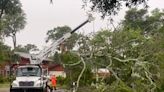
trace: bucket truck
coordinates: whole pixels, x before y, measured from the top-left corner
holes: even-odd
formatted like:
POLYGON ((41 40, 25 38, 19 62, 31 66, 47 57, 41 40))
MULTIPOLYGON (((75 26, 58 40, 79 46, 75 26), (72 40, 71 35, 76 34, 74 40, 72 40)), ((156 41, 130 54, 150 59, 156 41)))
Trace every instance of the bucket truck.
MULTIPOLYGON (((42 50, 39 54, 35 55, 29 54, 30 58, 30 63, 31 64, 27 65, 18 66, 16 70, 16 77, 14 81, 12 81, 10 89, 10 92, 24 92, 31 91, 38 92, 42 92, 46 91, 46 82, 47 80, 44 76, 43 78, 44 73, 43 75, 43 70, 41 66, 40 65, 44 59, 46 59, 49 55, 54 53, 54 52, 61 43, 62 43, 70 37, 74 33, 80 28, 89 22, 91 22, 94 18, 93 19, 92 15, 89 15, 88 19, 82 23, 70 32, 65 34, 60 38, 52 43, 48 48, 42 50)), ((19 54, 18 52, 17 54, 19 54)))

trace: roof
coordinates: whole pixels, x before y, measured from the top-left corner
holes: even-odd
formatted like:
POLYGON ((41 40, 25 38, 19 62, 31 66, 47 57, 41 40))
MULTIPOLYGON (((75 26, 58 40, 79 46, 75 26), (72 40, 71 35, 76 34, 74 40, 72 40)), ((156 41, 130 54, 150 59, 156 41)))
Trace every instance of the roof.
POLYGON ((19 68, 24 68, 28 67, 39 68, 39 66, 33 65, 26 65, 22 66, 19 66, 19 68))
MULTIPOLYGON (((31 54, 27 53, 23 52, 14 52, 14 54, 16 54, 20 56, 21 57, 30 59, 31 57, 31 55, 37 56, 35 55, 37 54, 31 54)), ((51 59, 47 58, 45 59, 43 60, 45 61, 54 61, 51 59)))
POLYGON ((30 58, 30 54, 29 53, 19 52, 14 52, 14 54, 16 54, 22 57, 26 58, 30 58))
MULTIPOLYGON (((98 70, 97 68, 97 73, 110 73, 110 71, 106 68, 99 68, 98 70)), ((96 69, 93 69, 92 72, 95 73, 96 73, 96 69)))

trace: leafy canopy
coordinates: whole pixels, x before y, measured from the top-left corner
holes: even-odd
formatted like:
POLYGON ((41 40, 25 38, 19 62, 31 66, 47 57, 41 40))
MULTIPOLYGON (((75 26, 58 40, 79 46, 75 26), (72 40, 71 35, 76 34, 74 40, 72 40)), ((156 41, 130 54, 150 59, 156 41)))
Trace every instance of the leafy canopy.
POLYGON ((147 7, 147 4, 146 4, 148 0, 82 0, 87 6, 87 3, 91 3, 91 10, 93 11, 97 11, 101 13, 102 14, 102 18, 103 17, 114 14, 114 15, 118 13, 118 12, 123 6, 130 7, 136 6, 140 4, 144 4, 145 7, 147 7))
MULTIPOLYGON (((53 29, 48 31, 47 33, 47 37, 46 42, 49 42, 47 41, 52 40, 52 42, 59 39, 60 38, 64 35, 69 32, 71 32, 71 28, 67 26, 60 26, 62 27, 57 27, 53 29)), ((77 40, 79 35, 77 33, 73 33, 75 34, 71 34, 73 35, 66 41, 60 44, 65 44, 66 48, 69 50, 71 50, 74 46, 77 40)))

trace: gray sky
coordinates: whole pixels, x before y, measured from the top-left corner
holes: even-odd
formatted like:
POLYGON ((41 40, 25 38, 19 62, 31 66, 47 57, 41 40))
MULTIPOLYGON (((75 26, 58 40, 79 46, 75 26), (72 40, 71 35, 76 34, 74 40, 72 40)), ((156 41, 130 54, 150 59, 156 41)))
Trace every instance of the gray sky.
MULTIPOLYGON (((41 48, 46 45, 45 40, 47 31, 54 28, 54 27, 67 25, 71 27, 72 29, 74 28, 87 19, 87 15, 85 10, 83 9, 82 8, 82 4, 83 6, 82 0, 53 0, 53 3, 55 4, 50 4, 50 0, 21 0, 23 7, 25 14, 26 12, 27 23, 26 27, 17 34, 17 44, 25 45, 29 43, 34 44, 40 48, 41 48)), ((81 32, 85 32, 85 34, 95 31, 97 31, 101 29, 101 28, 105 28, 110 27, 109 23, 105 20, 101 20, 101 19, 97 14, 93 14, 96 16, 96 20, 93 22, 86 25, 77 31, 81 32)), ((164 9, 164 0, 150 0, 149 2, 150 10, 157 8, 164 9)), ((116 25, 123 17, 125 14, 125 10, 127 9, 122 9, 118 15, 113 17, 115 20, 116 25)), ((11 46, 12 46, 12 40, 11 38, 7 38, 6 40, 5 38, 5 43, 11 46)))

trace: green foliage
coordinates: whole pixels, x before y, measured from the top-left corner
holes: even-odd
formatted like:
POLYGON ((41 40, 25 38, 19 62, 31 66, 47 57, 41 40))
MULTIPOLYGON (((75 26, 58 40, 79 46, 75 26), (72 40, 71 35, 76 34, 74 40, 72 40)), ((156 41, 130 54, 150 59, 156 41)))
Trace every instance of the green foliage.
POLYGON ((2 62, 6 61, 10 59, 10 57, 9 53, 11 52, 10 47, 9 47, 5 45, 1 42, 0 43, 0 62, 2 62))
POLYGON ((14 50, 16 47, 16 33, 23 29, 24 28, 26 23, 25 18, 25 14, 23 12, 19 13, 19 12, 14 15, 7 15, 4 17, 6 21, 6 25, 4 29, 3 30, 4 35, 7 37, 12 37, 13 42, 14 46, 14 50))
POLYGON ((57 52, 56 51, 53 57, 53 59, 57 62, 55 63, 61 64, 62 63, 61 59, 60 55, 61 57, 61 54, 57 52))
POLYGON ((16 13, 17 12, 21 12, 22 10, 20 6, 21 6, 20 1, 18 0, 1 0, 0 3, 0 21, 1 19, 4 15, 12 15, 16 13))
POLYGON ((9 83, 10 82, 10 78, 8 77, 6 77, 0 76, 0 84, 5 83, 9 83))
POLYGON ((59 63, 64 64, 65 68, 65 70, 67 77, 68 78, 64 79, 64 84, 70 87, 72 82, 77 80, 78 74, 79 74, 81 69, 80 65, 74 66, 73 67, 70 65, 79 61, 79 56, 77 54, 67 51, 69 52, 61 53, 55 53, 54 58, 55 61, 59 63))
MULTIPOLYGON (((59 84, 63 85, 67 85, 67 87, 71 87, 72 83, 77 81, 78 76, 80 73, 82 69, 82 64, 78 62, 80 62, 80 58, 76 53, 68 51, 68 52, 63 53, 59 54, 61 53, 55 53, 55 58, 54 56, 55 61, 60 63, 64 65, 67 77, 65 79, 61 78, 58 79, 62 79, 58 82, 64 82, 59 84), (58 60, 60 61, 57 61, 58 60)), ((84 86, 89 85, 92 83, 93 79, 92 80, 93 74, 91 73, 91 69, 88 67, 85 71, 80 81, 80 86, 84 86)))
POLYGON ((12 36, 14 44, 16 44, 16 41, 15 32, 12 31, 15 30, 13 31, 18 30, 19 30, 18 28, 22 29, 23 25, 22 27, 22 19, 25 17, 19 17, 23 15, 21 15, 23 11, 21 8, 21 4, 19 0, 1 0, 0 3, 0 40, 4 38, 4 36, 11 36, 11 34, 13 34, 12 36), (17 24, 16 22, 17 20, 17 24))
POLYGON ((15 32, 16 34, 16 31, 19 31, 25 27, 25 23, 26 23, 25 19, 25 15, 23 12, 19 13, 18 13, 14 15, 8 15, 4 16, 4 18, 6 21, 6 29, 5 27, 4 31, 5 36, 9 37, 7 36, 13 36, 15 32))
POLYGON ((57 84, 62 85, 60 86, 66 85, 67 80, 66 82, 66 80, 67 79, 60 76, 58 76, 57 79, 57 84))
POLYGON ((118 87, 112 91, 114 92, 133 92, 131 88, 127 86, 124 82, 120 82, 116 87, 118 87))
POLYGON ((145 9, 138 10, 137 8, 133 8, 131 9, 126 12, 125 19, 123 22, 123 24, 127 26, 132 29, 136 30, 137 29, 144 29, 146 25, 144 24, 148 21, 145 21, 145 18, 149 16, 146 15, 148 11, 145 9))
POLYGON ((102 18, 103 17, 114 14, 114 15, 118 13, 118 12, 122 7, 123 6, 129 7, 136 6, 140 4, 144 4, 145 7, 147 7, 146 2, 149 0, 122 0, 124 1, 116 0, 83 0, 83 1, 87 7, 87 3, 91 2, 92 3, 91 6, 91 10, 93 11, 97 11, 101 13, 102 14, 102 18))
MULTIPOLYGON (((157 9, 152 12, 152 15, 149 15, 147 10, 140 9, 142 10, 133 9, 128 11, 124 21, 122 23, 122 27, 114 31, 106 30, 101 30, 91 36, 85 37, 84 36, 78 40, 79 47, 78 52, 84 60, 87 65, 86 69, 81 78, 80 82, 80 86, 77 92, 84 92, 84 89, 88 91, 92 90, 92 92, 157 92, 162 92, 163 88, 164 80, 163 75, 164 77, 164 62, 163 64, 164 58, 164 29, 163 20, 159 20, 162 18, 163 12, 157 9), (92 70, 96 68, 105 68, 109 70, 111 74, 109 77, 99 78, 95 79, 92 70)), ((72 82, 76 81, 79 74, 82 69, 82 63, 77 62, 81 59, 75 52, 67 51, 69 52, 59 53, 55 53, 55 59, 65 65, 65 69, 68 77, 64 80, 69 87, 72 82)))
POLYGON ((5 81, 4 82, 4 77, 0 76, 0 83, 4 83, 5 81))
POLYGON ((154 9, 152 12, 152 15, 148 15, 148 11, 144 9, 142 9, 138 10, 137 8, 134 8, 130 9, 130 10, 126 12, 125 18, 126 19, 122 21, 124 28, 127 28, 125 29, 129 28, 134 30, 141 29, 143 34, 149 34, 149 35, 154 33, 154 31, 155 31, 162 27, 162 26, 164 22, 163 22, 164 20, 162 19, 164 14, 163 12, 158 9, 154 9))
POLYGON ((66 64, 70 64, 78 62, 80 60, 78 55, 75 53, 68 51, 62 54, 61 55, 61 61, 66 64))
POLYGON ((85 61, 89 61, 88 62, 87 64, 91 64, 90 67, 91 69, 98 68, 108 68, 112 75, 107 79, 99 79, 99 81, 95 84, 96 86, 95 92, 155 92, 158 88, 158 90, 162 90, 163 80, 163 58, 164 53, 163 44, 164 37, 163 20, 159 20, 162 18, 163 12, 160 12, 157 8, 154 13, 153 11, 154 14, 150 15, 147 14, 147 10, 141 10, 133 9, 129 11, 128 11, 124 21, 121 23, 124 23, 122 27, 112 32, 113 31, 107 30, 102 30, 98 32, 91 37, 87 37, 91 39, 84 42, 83 43, 83 47, 85 44, 85 47, 89 47, 89 49, 87 48, 80 48, 86 52, 79 52, 85 57, 85 61), (87 56, 90 55, 92 56, 87 56))
POLYGON ((5 22, 6 23, 4 20, 0 20, 0 42, 3 38, 3 30, 5 26, 5 22))
POLYGON ((88 66, 84 73, 80 81, 80 86, 90 86, 93 81, 94 83, 93 73, 92 73, 90 68, 88 66))
POLYGON ((36 48, 38 47, 33 44, 28 44, 24 46, 20 45, 18 45, 15 49, 15 51, 19 52, 23 52, 30 53, 30 51, 38 51, 40 49, 36 48))
POLYGON ((34 51, 38 51, 39 50, 36 45, 32 44, 28 44, 23 47, 28 51, 26 52, 34 51))
MULTIPOLYGON (((138 84, 133 81, 132 82, 131 79, 134 80, 142 79, 143 76, 144 77, 145 85, 150 85, 148 84, 149 80, 146 77, 145 70, 146 72, 148 68, 149 69, 150 66, 141 62, 143 62, 141 58, 140 57, 141 54, 145 55, 145 53, 141 51, 143 50, 142 46, 143 42, 145 42, 146 39, 141 34, 139 29, 139 31, 127 30, 122 30, 124 31, 119 31, 111 33, 110 35, 105 35, 107 36, 103 37, 105 40, 102 40, 102 44, 98 42, 96 43, 100 45, 96 45, 94 46, 98 46, 96 51, 94 53, 96 54, 97 52, 99 56, 94 57, 96 62, 94 63, 99 63, 96 67, 101 67, 110 65, 110 69, 111 68, 112 68, 123 83, 128 86, 128 84, 130 84, 134 82, 134 86, 138 84), (134 78, 132 77, 133 73, 138 73, 141 78, 134 78), (131 60, 132 59, 137 59, 137 58, 141 59, 139 61, 131 60), (107 41, 105 41, 110 38, 110 42, 107 41), (100 63, 101 61, 101 65, 99 65, 100 63), (111 64, 112 61, 112 65, 109 64, 111 64), (104 48, 99 48, 102 47, 104 48), (123 61, 126 60, 128 61, 123 61), (142 50, 140 50, 141 48, 142 50), (101 50, 101 54, 100 52, 101 50)), ((125 92, 129 92, 124 87, 122 88, 119 89, 117 88, 113 90, 120 92, 124 90, 125 92)), ((96 34, 97 39, 99 40, 101 39, 99 35, 98 37, 96 34)), ((102 31, 103 32, 98 32, 101 33, 107 33, 102 31)), ((135 88, 133 89, 137 89, 139 88, 135 88)), ((150 56, 147 54, 146 54, 146 55, 150 56)), ((141 57, 144 58, 145 58, 146 57, 141 57)), ((100 35, 103 36, 102 34, 100 35)), ((142 59, 144 60, 146 59, 142 59)))
POLYGON ((12 37, 14 48, 16 48, 16 33, 23 29, 24 28, 26 23, 25 19, 25 15, 21 7, 22 7, 22 6, 19 0, 1 0, 0 3, 0 35, 1 39, 4 37, 12 37))
MULTIPOLYGON (((53 29, 48 31, 47 33, 47 37, 46 42, 48 42, 50 40, 54 41, 59 39, 60 38, 65 34, 69 32, 71 32, 71 28, 67 26, 63 26, 61 27, 57 27, 53 29)), ((74 46, 77 40, 79 35, 76 33, 72 34, 72 35, 67 41, 63 42, 65 46, 66 46, 68 50, 71 50, 74 46)))
POLYGON ((47 34, 48 38, 47 36, 47 41, 52 40, 56 40, 63 36, 64 34, 71 31, 71 28, 67 26, 62 26, 64 27, 58 27, 48 31, 47 34))
POLYGON ((82 86, 84 87, 80 87, 78 91, 77 89, 77 92, 96 92, 94 87, 88 86, 82 86))
POLYGON ((22 45, 18 45, 15 49, 15 51, 22 52, 28 52, 22 45))
MULTIPOLYGON (((111 74, 112 74, 109 78, 101 79, 96 83, 92 78, 88 79, 90 82, 85 81, 86 76, 90 77, 93 76, 91 72, 85 73, 84 74, 81 81, 80 80, 81 86, 78 91, 86 85, 90 86, 91 83, 94 83, 96 86, 92 92, 153 92, 157 91, 159 92, 163 90, 163 85, 164 65, 163 61, 164 59, 164 41, 163 43, 164 33, 163 20, 160 20, 164 12, 159 12, 159 9, 154 10, 152 15, 148 15, 146 10, 140 10, 134 9, 127 12, 126 19, 122 22, 123 24, 122 29, 118 29, 117 31, 112 32, 108 30, 102 30, 98 32, 91 37, 85 37, 81 43, 79 51, 83 56, 87 64, 88 64, 87 69, 101 68, 105 67, 110 70, 111 74)), ((75 77, 72 79, 76 79, 75 77)), ((72 69, 75 70, 77 69, 72 69)))

